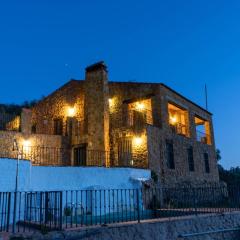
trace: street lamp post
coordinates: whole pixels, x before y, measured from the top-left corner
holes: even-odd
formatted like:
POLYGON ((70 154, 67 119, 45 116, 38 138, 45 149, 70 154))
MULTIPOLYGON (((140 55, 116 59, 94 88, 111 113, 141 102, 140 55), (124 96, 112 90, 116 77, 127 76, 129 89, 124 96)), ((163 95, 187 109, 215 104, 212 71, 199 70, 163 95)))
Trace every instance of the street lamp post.
POLYGON ((21 152, 20 150, 16 139, 14 139, 13 146, 13 151, 17 151, 17 164, 16 168, 15 183, 14 201, 14 205, 13 220, 13 233, 15 233, 16 227, 16 222, 17 206, 17 196, 19 180, 19 161, 21 158, 21 152))

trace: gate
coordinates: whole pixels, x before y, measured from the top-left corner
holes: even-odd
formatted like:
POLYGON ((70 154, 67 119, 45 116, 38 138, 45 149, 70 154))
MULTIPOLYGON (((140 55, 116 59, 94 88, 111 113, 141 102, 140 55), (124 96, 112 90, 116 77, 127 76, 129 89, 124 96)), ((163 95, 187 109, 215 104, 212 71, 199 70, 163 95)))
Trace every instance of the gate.
POLYGON ((130 138, 120 138, 118 144, 118 165, 121 166, 131 166, 132 164, 132 139, 130 138))
POLYGON ((43 226, 47 228, 54 229, 61 229, 62 207, 61 208, 62 196, 62 192, 57 191, 53 191, 51 192, 46 192, 26 193, 25 209, 25 213, 23 225, 26 225, 33 226, 33 225, 42 227, 43 226))

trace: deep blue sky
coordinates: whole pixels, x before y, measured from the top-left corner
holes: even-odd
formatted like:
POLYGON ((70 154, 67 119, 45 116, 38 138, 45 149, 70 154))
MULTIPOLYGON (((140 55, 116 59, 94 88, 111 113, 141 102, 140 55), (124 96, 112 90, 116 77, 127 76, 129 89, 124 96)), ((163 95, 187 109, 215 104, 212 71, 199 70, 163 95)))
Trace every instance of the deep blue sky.
POLYGON ((239 107, 240 97, 240 1, 202 0, 169 1, 133 0, 122 1, 106 0, 60 0, 12 1, 0 2, 0 103, 20 103, 26 100, 37 99, 51 92, 71 78, 84 79, 84 69, 87 65, 99 60, 105 60, 109 68, 109 80, 124 81, 133 80, 142 81, 163 82, 204 107, 204 84, 207 83, 209 92, 209 110, 214 113, 216 144, 222 151, 222 164, 226 167, 239 165, 240 131, 240 111, 239 107))

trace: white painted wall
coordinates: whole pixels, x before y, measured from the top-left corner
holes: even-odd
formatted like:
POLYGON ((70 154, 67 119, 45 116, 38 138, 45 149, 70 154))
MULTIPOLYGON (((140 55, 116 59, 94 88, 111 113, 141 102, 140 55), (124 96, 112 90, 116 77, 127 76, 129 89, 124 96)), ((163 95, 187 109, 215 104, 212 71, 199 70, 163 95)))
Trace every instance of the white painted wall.
MULTIPOLYGON (((19 191, 37 191, 60 190, 68 190, 91 189, 130 189, 140 187, 140 182, 133 179, 150 179, 151 175, 150 170, 127 168, 114 168, 92 167, 46 167, 32 166, 30 161, 21 160, 19 167, 19 191)), ((17 161, 12 159, 0 159, 0 191, 14 191, 15 187, 15 178, 17 161)))

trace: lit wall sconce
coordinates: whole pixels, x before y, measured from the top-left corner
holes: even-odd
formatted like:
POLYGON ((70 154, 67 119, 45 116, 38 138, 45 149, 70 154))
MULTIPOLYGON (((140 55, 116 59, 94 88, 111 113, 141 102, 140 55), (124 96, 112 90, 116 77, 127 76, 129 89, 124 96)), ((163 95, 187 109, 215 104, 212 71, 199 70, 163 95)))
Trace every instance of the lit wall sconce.
POLYGON ((141 111, 142 111, 146 108, 145 107, 144 103, 138 102, 136 104, 136 110, 141 111))
POLYGON ((175 116, 170 116, 170 123, 174 125, 175 124, 177 123, 177 117, 175 116))
POLYGON ((142 144, 143 142, 143 141, 142 137, 134 137, 133 140, 133 144, 136 146, 138 146, 142 144))
POLYGON ((23 147, 28 148, 26 147, 30 147, 31 143, 31 141, 29 140, 23 140, 23 147))
POLYGON ((108 101, 109 101, 109 105, 112 105, 113 101, 113 99, 109 98, 108 101))
POLYGON ((114 98, 110 98, 108 99, 109 105, 110 108, 114 106, 114 98))
POLYGON ((70 117, 74 117, 76 113, 76 111, 75 107, 69 107, 67 110, 67 116, 70 117))

